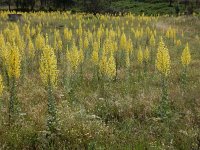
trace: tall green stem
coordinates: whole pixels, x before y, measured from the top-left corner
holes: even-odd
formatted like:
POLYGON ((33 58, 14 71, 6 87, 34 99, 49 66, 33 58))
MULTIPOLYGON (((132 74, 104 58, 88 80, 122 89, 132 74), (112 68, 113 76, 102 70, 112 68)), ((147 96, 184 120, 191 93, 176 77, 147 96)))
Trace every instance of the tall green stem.
POLYGON ((56 115, 56 111, 55 100, 53 94, 53 89, 50 81, 49 79, 48 86, 48 116, 47 125, 50 131, 53 132, 56 130, 56 120, 57 122, 56 115))
POLYGON ((167 81, 167 77, 163 75, 162 78, 162 95, 159 107, 159 114, 162 119, 170 117, 169 116, 170 112, 170 108, 168 98, 168 90, 167 81))
POLYGON ((11 78, 10 89, 10 94, 9 109, 9 124, 11 124, 12 123, 14 118, 13 117, 15 112, 14 108, 16 101, 16 81, 15 77, 13 77, 11 78))
POLYGON ((181 80, 182 84, 183 93, 185 93, 187 82, 187 67, 184 67, 183 69, 182 76, 181 80))

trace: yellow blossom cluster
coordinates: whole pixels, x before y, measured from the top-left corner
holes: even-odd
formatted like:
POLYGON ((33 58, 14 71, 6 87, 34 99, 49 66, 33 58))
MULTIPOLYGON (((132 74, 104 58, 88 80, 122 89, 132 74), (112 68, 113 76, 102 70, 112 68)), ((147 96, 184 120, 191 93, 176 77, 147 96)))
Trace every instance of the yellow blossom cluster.
POLYGON ((168 76, 168 75, 170 72, 170 66, 171 62, 170 61, 170 57, 169 52, 163 41, 163 38, 161 37, 159 45, 157 52, 156 61, 156 67, 160 73, 164 75, 164 76, 168 76))
POLYGON ((191 56, 189 46, 189 44, 187 43, 185 48, 184 49, 182 53, 181 60, 183 66, 186 67, 190 64, 191 60, 191 56))
POLYGON ((47 43, 42 49, 42 55, 40 61, 40 65, 39 70, 41 78, 45 86, 49 85, 55 87, 57 85, 58 71, 57 67, 57 63, 56 54, 55 56, 54 51, 52 47, 50 47, 47 43))

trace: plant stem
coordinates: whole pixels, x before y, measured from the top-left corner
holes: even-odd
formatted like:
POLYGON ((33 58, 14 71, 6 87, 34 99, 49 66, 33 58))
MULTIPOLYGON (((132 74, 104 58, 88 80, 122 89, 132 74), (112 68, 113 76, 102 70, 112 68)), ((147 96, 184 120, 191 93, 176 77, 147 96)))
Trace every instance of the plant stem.
POLYGON ((9 124, 11 124, 12 123, 14 118, 13 119, 14 114, 15 110, 14 112, 14 107, 16 99, 16 86, 15 88, 16 84, 16 81, 14 76, 13 78, 12 76, 11 81, 10 87, 11 85, 10 90, 10 94, 9 109, 9 124))
POLYGON ((50 81, 49 79, 48 86, 48 115, 49 115, 48 117, 47 124, 50 131, 53 132, 56 130, 56 121, 57 121, 56 117, 56 113, 55 100, 53 94, 53 89, 50 81))

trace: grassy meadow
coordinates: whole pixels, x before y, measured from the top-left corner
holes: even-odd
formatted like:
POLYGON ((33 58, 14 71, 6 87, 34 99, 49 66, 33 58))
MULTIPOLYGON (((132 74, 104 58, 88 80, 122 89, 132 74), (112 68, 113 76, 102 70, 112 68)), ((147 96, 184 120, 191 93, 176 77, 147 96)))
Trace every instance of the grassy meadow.
POLYGON ((58 12, 46 13, 42 12, 32 13, 22 13, 23 19, 17 22, 10 22, 7 17, 8 11, 0 12, 0 131, 0 149, 98 149, 141 150, 145 149, 160 150, 171 150, 175 149, 186 150, 200 150, 200 19, 199 15, 174 17, 164 16, 150 16, 126 14, 122 16, 78 13, 73 15, 68 12, 58 12))

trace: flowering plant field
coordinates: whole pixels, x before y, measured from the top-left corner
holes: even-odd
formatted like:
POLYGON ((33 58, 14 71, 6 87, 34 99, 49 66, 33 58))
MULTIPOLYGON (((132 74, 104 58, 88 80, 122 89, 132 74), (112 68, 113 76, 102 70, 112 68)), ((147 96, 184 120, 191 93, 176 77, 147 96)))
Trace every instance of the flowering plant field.
POLYGON ((0 149, 196 149, 200 148, 200 70, 200 31, 199 26, 200 22, 198 16, 185 17, 151 16, 127 14, 121 15, 95 15, 82 13, 74 14, 67 12, 52 12, 22 13, 23 19, 17 22, 12 22, 7 19, 8 11, 0 12, 0 143, 0 149))

